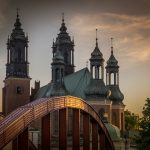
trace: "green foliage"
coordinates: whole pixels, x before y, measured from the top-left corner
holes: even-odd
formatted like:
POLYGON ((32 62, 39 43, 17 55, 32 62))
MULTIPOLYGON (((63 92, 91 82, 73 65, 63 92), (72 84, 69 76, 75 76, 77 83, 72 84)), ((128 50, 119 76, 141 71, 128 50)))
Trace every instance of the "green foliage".
POLYGON ((138 129, 139 123, 139 116, 135 115, 136 114, 129 112, 131 111, 126 110, 125 113, 125 128, 128 132, 130 130, 134 130, 138 129))
POLYGON ((139 137, 137 137, 137 143, 139 150, 150 150, 150 98, 147 98, 146 103, 143 108, 143 116, 140 120, 139 126, 140 128, 139 133, 139 137))

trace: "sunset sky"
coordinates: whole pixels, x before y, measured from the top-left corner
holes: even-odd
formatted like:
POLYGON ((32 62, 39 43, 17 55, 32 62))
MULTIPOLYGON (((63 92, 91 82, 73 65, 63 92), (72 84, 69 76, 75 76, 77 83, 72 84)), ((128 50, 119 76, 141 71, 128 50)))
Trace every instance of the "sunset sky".
MULTIPOLYGON (((86 66, 86 61, 89 60, 91 52, 92 52, 95 46, 95 29, 98 28, 98 37, 99 47, 104 56, 105 64, 110 55, 110 38, 114 37, 114 54, 119 61, 120 71, 120 88, 124 95, 125 96, 124 103, 127 109, 137 114, 141 114, 143 106, 147 97, 150 97, 150 1, 146 0, 59 0, 9 0, 0 0, 0 73, 0 89, 2 89, 6 70, 5 66, 6 62, 6 47, 7 37, 11 34, 16 17, 16 8, 20 8, 20 18, 22 23, 22 27, 25 33, 28 33, 29 39, 29 56, 30 68, 31 86, 33 86, 34 80, 40 80, 42 85, 44 85, 51 81, 51 71, 52 53, 52 49, 51 49, 53 38, 55 39, 59 31, 61 23, 61 15, 63 11, 65 14, 65 21, 69 35, 74 37, 75 45, 75 59, 76 71, 86 66)), ((1 97, 1 90, 0 95, 1 97)))

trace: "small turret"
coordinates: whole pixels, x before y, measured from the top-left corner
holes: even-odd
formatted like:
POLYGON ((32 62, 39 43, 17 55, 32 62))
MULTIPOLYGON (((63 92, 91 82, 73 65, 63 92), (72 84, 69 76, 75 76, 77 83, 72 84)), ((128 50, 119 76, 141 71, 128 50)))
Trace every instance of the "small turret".
POLYGON ((54 42, 53 40, 52 50, 53 54, 53 58, 55 56, 57 49, 59 50, 64 59, 65 67, 64 74, 65 76, 70 74, 74 72, 74 66, 75 68, 74 63, 74 40, 71 40, 71 39, 68 33, 67 32, 67 28, 65 24, 64 17, 64 12, 62 15, 62 21, 60 29, 60 34, 59 32, 58 36, 54 42))
POLYGON ((67 29, 66 25, 65 27, 64 17, 64 13, 62 13, 62 23, 60 29, 61 34, 62 33, 66 33, 67 29))
POLYGON ((113 38, 111 38, 111 53, 110 57, 107 62, 106 71, 106 83, 111 92, 111 94, 109 98, 114 102, 122 102, 124 98, 124 97, 119 88, 119 69, 118 62, 114 55, 113 48, 113 38))
POLYGON ((91 72, 92 78, 89 84, 85 90, 86 98, 88 100, 94 100, 92 99, 102 100, 106 99, 109 94, 109 90, 108 89, 105 85, 104 80, 103 82, 104 72, 104 62, 103 55, 100 50, 98 46, 97 29, 96 30, 96 45, 94 50, 91 54, 90 63, 91 72))
POLYGON ((91 54, 90 63, 90 69, 92 77, 96 79, 103 79, 104 77, 104 62, 103 55, 100 50, 98 46, 97 29, 96 28, 96 44, 95 48, 91 54))
POLYGON ((59 50, 58 48, 57 51, 54 57, 53 56, 52 69, 52 82, 56 83, 57 82, 62 82, 64 75, 64 67, 65 63, 64 65, 64 60, 63 56, 62 56, 60 51, 59 50))

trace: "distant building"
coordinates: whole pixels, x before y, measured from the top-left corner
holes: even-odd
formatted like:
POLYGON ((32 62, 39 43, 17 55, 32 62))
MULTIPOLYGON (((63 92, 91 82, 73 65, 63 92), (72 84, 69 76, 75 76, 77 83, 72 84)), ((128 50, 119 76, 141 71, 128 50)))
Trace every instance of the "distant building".
POLYGON ((115 57, 113 53, 113 47, 111 44, 111 53, 110 57, 107 62, 106 71, 106 86, 104 80, 104 60, 103 55, 98 46, 98 40, 96 36, 96 46, 91 54, 90 63, 90 71, 86 67, 74 73, 74 41, 72 40, 67 32, 67 28, 64 22, 64 17, 60 28, 60 32, 57 37, 52 46, 53 60, 51 65, 52 67, 52 78, 51 82, 41 88, 36 86, 38 82, 35 82, 35 89, 32 89, 33 92, 31 92, 32 100, 43 97, 50 97, 55 96, 70 95, 74 96, 79 97, 85 100, 91 105, 92 105, 100 116, 106 115, 109 122, 117 126, 120 130, 124 130, 124 108, 125 106, 122 101, 123 101, 124 97, 119 88, 119 69, 118 62, 115 57), (37 89, 37 92, 34 90, 37 89))
MULTIPOLYGON (((18 107, 26 104, 32 101, 42 97, 50 97, 57 96, 70 95, 82 98, 90 104, 97 112, 102 119, 107 119, 109 123, 114 125, 106 123, 109 131, 115 131, 116 135, 115 139, 119 140, 120 135, 117 134, 119 129, 124 132, 124 106, 123 101, 124 97, 120 90, 119 85, 119 69, 118 62, 114 55, 113 49, 113 45, 111 45, 111 54, 109 59, 108 59, 106 67, 104 69, 104 60, 103 55, 99 48, 98 43, 98 39, 96 35, 96 44, 94 49, 91 54, 90 63, 90 71, 87 67, 75 72, 74 57, 74 40, 70 38, 69 34, 67 32, 67 28, 64 21, 64 17, 62 17, 62 22, 59 33, 55 41, 53 41, 52 48, 53 59, 51 64, 52 70, 52 80, 46 85, 40 88, 40 81, 35 81, 35 88, 31 88, 31 96, 30 93, 30 82, 31 78, 29 76, 28 48, 28 37, 24 33, 22 29, 18 13, 17 12, 17 16, 13 31, 8 39, 7 46, 7 56, 6 73, 6 77, 4 81, 3 96, 3 114, 6 115, 11 112, 18 107), (104 74, 106 68, 106 85, 104 79, 104 74)), ((55 114, 53 120, 57 119, 57 114, 55 114)))

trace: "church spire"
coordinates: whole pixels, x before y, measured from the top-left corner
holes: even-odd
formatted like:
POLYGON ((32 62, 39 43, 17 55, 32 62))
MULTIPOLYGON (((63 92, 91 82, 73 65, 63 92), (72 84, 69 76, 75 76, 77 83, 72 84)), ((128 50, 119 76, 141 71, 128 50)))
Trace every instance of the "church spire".
POLYGON ((98 47, 98 42, 97 33, 98 29, 96 27, 96 47, 98 47))
POLYGON ((90 70, 93 78, 98 79, 103 79, 104 75, 104 62, 103 55, 100 50, 98 46, 98 45, 97 30, 96 28, 96 45, 92 53, 91 52, 90 64, 91 68, 90 70))
POLYGON ((61 23, 60 32, 57 37, 55 41, 53 43, 52 50, 53 54, 53 58, 55 55, 58 48, 59 50, 60 51, 62 56, 63 56, 65 65, 65 70, 64 68, 65 73, 64 74, 65 76, 70 74, 74 72, 74 66, 75 68, 74 63, 74 39, 70 39, 72 38, 70 37, 68 31, 67 33, 67 28, 65 24, 64 13, 62 13, 61 23))
POLYGON ((21 26, 19 15, 19 9, 17 9, 16 16, 16 20, 14 24, 14 28, 12 32, 10 37, 8 38, 7 43, 7 57, 6 74, 6 78, 11 77, 25 78, 29 78, 29 74, 28 67, 29 69, 28 58, 28 36, 25 36, 25 34, 21 26))
POLYGON ((19 8, 16 9, 17 12, 16 21, 14 25, 15 29, 21 29, 21 24, 19 16, 19 8))
POLYGON ((64 13, 62 13, 62 23, 60 29, 61 34, 62 33, 66 33, 67 27, 65 26, 64 17, 64 13))
POLYGON ((62 13, 62 23, 64 23, 64 13, 62 13))
POLYGON ((119 103, 123 101, 124 97, 124 96, 121 92, 119 88, 119 69, 118 62, 113 53, 114 49, 113 48, 113 38, 111 38, 111 54, 107 62, 106 69, 106 84, 110 90, 111 91, 111 95, 108 97, 114 102, 119 102, 119 103))
POLYGON ((111 36, 111 55, 113 55, 113 38, 111 36))

